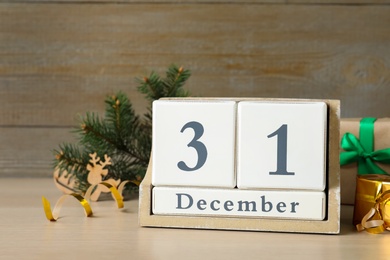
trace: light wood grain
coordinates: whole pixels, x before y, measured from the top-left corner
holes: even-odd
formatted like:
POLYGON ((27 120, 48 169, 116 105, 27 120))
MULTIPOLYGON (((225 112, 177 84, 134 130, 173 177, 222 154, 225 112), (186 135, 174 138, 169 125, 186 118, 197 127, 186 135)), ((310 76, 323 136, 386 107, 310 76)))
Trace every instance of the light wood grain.
POLYGON ((75 136, 70 133, 71 128, 58 128, 36 127, 0 127, 0 177, 11 177, 9 176, 20 177, 32 176, 51 177, 53 173, 53 169, 52 166, 54 158, 53 150, 58 148, 59 143, 66 142, 76 142, 75 136))
POLYGON ((389 1, 345 0, 341 1, 303 0, 280 1, 254 0, 243 3, 235 0, 227 1, 136 1, 130 0, 108 1, 0 1, 0 176, 50 176, 52 155, 50 151, 63 141, 73 140, 68 131, 76 123, 75 116, 90 111, 104 113, 104 97, 120 90, 128 93, 138 113, 146 112, 147 103, 137 91, 134 78, 146 76, 153 70, 162 73, 172 63, 184 66, 193 72, 187 87, 194 96, 213 97, 256 97, 341 99, 341 117, 386 116, 390 115, 390 108, 387 104, 390 97, 390 15, 389 1))
POLYGON ((390 55, 387 47, 390 42, 390 6, 356 6, 222 5, 211 6, 207 4, 158 5, 138 4, 121 5, 35 4, 27 8, 22 4, 0 4, 0 48, 3 54, 0 63, 0 116, 2 124, 13 125, 71 125, 76 113, 91 110, 103 111, 102 100, 104 96, 121 89, 129 93, 140 112, 145 111, 146 104, 135 89, 134 77, 147 75, 152 68, 162 73, 170 63, 177 63, 193 71, 188 87, 195 96, 236 96, 330 98, 341 99, 343 105, 342 116, 347 117, 372 115, 381 117, 389 114, 390 110, 386 103, 390 96, 388 85, 390 81, 390 55))
POLYGON ((390 242, 390 237, 388 233, 377 235, 356 232, 351 223, 353 207, 343 205, 341 213, 341 235, 317 235, 259 232, 226 231, 158 228, 142 228, 138 226, 138 199, 125 201, 125 207, 122 211, 115 208, 115 201, 109 200, 90 204, 95 216, 91 218, 86 218, 78 202, 70 199, 66 201, 60 213, 61 218, 56 222, 50 222, 45 218, 41 203, 41 196, 44 195, 53 205, 61 194, 50 179, 11 179, 1 179, 0 189, 4 196, 0 196, 0 219, 2 236, 0 242, 1 258, 6 259, 109 259, 113 258, 150 259, 255 259, 263 258, 270 259, 343 259, 373 259, 384 260, 390 258, 390 253, 387 246, 390 242))
MULTIPOLYGON (((175 0, 116 0, 58 0, 50 2, 54 3, 93 3, 91 4, 100 3, 123 3, 140 4, 153 3, 176 4, 191 4, 196 3, 219 4, 227 4, 225 3, 234 4, 310 4, 333 5, 342 5, 349 4, 347 5, 366 4, 370 5, 381 4, 381 5, 390 3, 390 0, 248 0, 246 1, 238 0, 179 0, 181 1, 175 0)), ((38 0, 0 0, 0 2, 9 3, 41 3, 46 1, 38 0)))

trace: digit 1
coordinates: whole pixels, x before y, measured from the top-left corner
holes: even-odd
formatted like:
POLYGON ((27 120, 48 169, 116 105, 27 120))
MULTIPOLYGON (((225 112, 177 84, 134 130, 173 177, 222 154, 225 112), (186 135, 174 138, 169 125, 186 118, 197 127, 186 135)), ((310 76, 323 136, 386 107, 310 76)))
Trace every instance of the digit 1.
POLYGON ((279 129, 267 136, 269 138, 276 136, 277 136, 277 170, 274 172, 269 172, 270 175, 295 175, 295 173, 293 172, 288 172, 287 169, 287 124, 283 124, 279 129))

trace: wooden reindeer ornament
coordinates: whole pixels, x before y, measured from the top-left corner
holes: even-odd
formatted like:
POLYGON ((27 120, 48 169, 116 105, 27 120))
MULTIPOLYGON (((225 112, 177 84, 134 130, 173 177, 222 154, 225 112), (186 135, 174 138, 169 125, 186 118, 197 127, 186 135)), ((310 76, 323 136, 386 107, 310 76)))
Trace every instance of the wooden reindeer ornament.
MULTIPOLYGON (((107 156, 107 154, 104 155, 104 161, 100 161, 100 157, 97 157, 97 152, 89 155, 91 158, 90 162, 93 164, 87 164, 87 169, 89 172, 87 180, 91 185, 96 187, 90 197, 90 201, 97 201, 101 193, 106 193, 111 192, 109 188, 103 185, 99 185, 103 180, 104 177, 108 174, 108 170, 104 168, 108 165, 112 165, 111 158, 107 156)), ((108 183, 117 188, 121 181, 120 179, 116 180, 111 178, 112 179, 104 180, 104 182, 108 183)))

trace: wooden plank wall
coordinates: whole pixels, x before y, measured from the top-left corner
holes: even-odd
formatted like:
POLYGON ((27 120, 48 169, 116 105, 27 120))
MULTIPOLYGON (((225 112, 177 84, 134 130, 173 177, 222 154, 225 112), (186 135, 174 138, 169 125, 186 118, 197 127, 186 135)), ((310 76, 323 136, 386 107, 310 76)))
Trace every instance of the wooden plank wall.
POLYGON ((385 117, 390 115, 390 1, 347 0, 341 1, 312 0, 266 1, 213 0, 191 1, 184 0, 120 1, 103 0, 87 1, 76 0, 70 1, 10 1, 0 1, 0 176, 51 176, 52 150, 61 142, 74 140, 69 129, 76 124, 75 116, 89 111, 104 112, 104 97, 121 90, 129 94, 138 112, 143 113, 146 108, 146 102, 136 90, 135 77, 145 76, 152 70, 164 72, 169 64, 175 63, 191 70, 193 75, 187 87, 195 96, 281 97, 342 99, 342 117, 355 117, 370 116, 385 117))

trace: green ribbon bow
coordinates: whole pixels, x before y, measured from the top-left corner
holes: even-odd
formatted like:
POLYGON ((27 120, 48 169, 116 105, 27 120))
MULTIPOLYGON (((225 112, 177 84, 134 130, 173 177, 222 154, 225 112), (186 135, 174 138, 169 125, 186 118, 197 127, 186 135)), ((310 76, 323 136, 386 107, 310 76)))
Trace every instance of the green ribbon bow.
POLYGON ((375 162, 390 163, 390 148, 374 151, 374 123, 376 120, 376 118, 363 118, 360 122, 360 128, 359 139, 351 133, 346 133, 343 137, 341 141, 341 146, 345 151, 340 154, 340 164, 343 165, 355 162, 358 162, 358 174, 362 175, 369 174, 387 174, 385 171, 375 164, 375 162))

